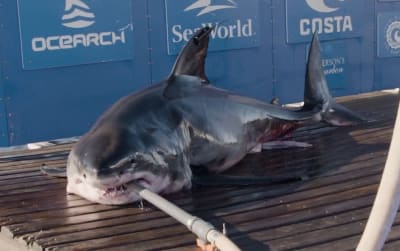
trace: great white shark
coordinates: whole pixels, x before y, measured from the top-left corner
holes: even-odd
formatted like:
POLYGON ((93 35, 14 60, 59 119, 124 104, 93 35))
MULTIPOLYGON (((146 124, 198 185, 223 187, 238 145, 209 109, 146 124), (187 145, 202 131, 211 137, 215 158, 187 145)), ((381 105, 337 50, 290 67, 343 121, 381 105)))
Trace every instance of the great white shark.
POLYGON ((319 41, 316 34, 312 40, 307 63, 303 107, 297 110, 291 110, 251 98, 238 95, 211 85, 205 73, 205 62, 211 28, 206 27, 197 31, 180 53, 170 74, 166 79, 155 85, 122 98, 106 111, 93 126, 73 147, 68 157, 66 173, 67 179, 67 192, 81 196, 91 201, 103 204, 126 204, 140 199, 129 184, 137 183, 157 193, 171 193, 191 187, 193 172, 198 168, 204 168, 213 173, 219 173, 235 165, 248 153, 259 144, 277 139, 310 121, 320 121, 336 126, 354 125, 364 121, 362 117, 335 102, 329 92, 321 64, 319 41))

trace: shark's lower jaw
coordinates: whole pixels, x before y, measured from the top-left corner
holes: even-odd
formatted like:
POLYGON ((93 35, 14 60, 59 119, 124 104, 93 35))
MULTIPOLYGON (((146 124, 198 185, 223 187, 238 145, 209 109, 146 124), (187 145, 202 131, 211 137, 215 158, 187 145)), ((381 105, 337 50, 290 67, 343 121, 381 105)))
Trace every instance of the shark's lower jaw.
POLYGON ((73 182, 73 178, 68 180, 67 189, 67 193, 75 194, 93 202, 108 205, 120 205, 132 203, 141 199, 139 195, 130 187, 130 183, 136 183, 154 192, 164 194, 172 193, 190 187, 191 183, 190 181, 178 181, 180 180, 171 181, 168 177, 164 178, 157 177, 156 179, 149 179, 143 178, 135 179, 123 184, 116 184, 116 186, 94 186, 83 181, 79 182, 73 182))
POLYGON ((129 188, 129 184, 131 183, 135 183, 147 188, 151 189, 153 184, 149 181, 145 179, 139 179, 137 180, 131 181, 131 182, 119 185, 115 187, 111 187, 103 189, 103 192, 101 196, 101 201, 105 201, 106 202, 101 204, 125 204, 136 201, 140 199, 136 192, 129 188))
POLYGON ((102 188, 95 187, 85 183, 81 183, 77 185, 69 182, 67 186, 67 193, 74 194, 93 202, 108 205, 119 205, 126 204, 137 201, 141 198, 133 191, 130 191, 127 187, 127 185, 121 185, 116 187, 102 188))
MULTIPOLYGON (((131 203, 140 200, 140 196, 136 192, 129 188, 129 183, 122 184, 116 185, 118 186, 100 187, 94 186, 84 182, 79 183, 79 184, 68 182, 67 187, 67 192, 73 194, 80 196, 90 201, 97 203, 108 205, 119 205, 131 203)), ((142 180, 132 181, 145 187, 151 189, 153 184, 145 180, 141 179, 142 180)))

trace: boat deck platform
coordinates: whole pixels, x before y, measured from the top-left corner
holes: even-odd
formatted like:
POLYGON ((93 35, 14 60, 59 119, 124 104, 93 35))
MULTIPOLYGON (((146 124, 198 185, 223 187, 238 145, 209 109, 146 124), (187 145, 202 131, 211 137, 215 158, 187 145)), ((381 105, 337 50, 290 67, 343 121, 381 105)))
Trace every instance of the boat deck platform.
MULTIPOLYGON (((249 155, 227 173, 237 175, 273 176, 279 174, 297 173, 304 180, 279 184, 241 187, 223 186, 212 187, 196 186, 192 190, 164 196, 169 200, 191 213, 204 219, 220 229, 225 224, 228 236, 243 250, 305 250, 309 251, 332 250, 354 250, 360 238, 370 212, 377 190, 389 147, 398 103, 398 94, 379 92, 341 98, 337 101, 373 120, 360 126, 335 128, 320 124, 314 124, 297 130, 293 135, 293 140, 310 143, 313 147, 271 150, 249 155)), ((62 144, 35 150, 15 150, 0 153, 0 250, 194 250, 201 250, 195 246, 195 236, 169 216, 145 202, 143 209, 136 203, 124 206, 109 206, 95 204, 74 195, 67 195, 65 191, 66 180, 45 176, 39 171, 42 165, 65 167, 67 155, 73 144, 62 144)), ((400 213, 399 213, 383 250, 400 250, 400 213)))

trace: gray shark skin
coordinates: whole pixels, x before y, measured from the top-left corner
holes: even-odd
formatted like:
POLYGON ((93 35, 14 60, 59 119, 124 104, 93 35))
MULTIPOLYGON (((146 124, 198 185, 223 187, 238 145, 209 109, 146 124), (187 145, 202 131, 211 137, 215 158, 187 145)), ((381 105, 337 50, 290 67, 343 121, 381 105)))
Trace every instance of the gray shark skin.
POLYGON ((361 122, 362 118, 342 106, 335 103, 329 94, 324 74, 322 74, 318 37, 313 38, 307 69, 305 88, 305 104, 303 108, 296 111, 286 109, 250 98, 238 95, 210 85, 204 71, 204 66, 211 29, 206 27, 198 31, 183 49, 167 79, 151 87, 122 98, 100 117, 90 130, 78 141, 69 154, 67 166, 67 192, 79 195, 91 201, 103 204, 126 204, 140 199, 128 184, 135 182, 157 193, 170 193, 191 187, 192 168, 207 168, 210 172, 218 173, 233 166, 258 144, 281 137, 308 121, 321 121, 335 125, 352 125, 361 122))

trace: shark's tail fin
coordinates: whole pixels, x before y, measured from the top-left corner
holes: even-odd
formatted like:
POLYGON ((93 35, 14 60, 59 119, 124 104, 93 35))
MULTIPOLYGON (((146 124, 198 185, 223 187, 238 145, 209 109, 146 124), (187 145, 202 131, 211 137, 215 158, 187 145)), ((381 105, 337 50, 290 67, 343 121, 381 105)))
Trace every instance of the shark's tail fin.
POLYGON ((315 33, 313 37, 309 51, 306 73, 304 96, 304 105, 302 110, 313 110, 318 109, 320 113, 317 113, 316 119, 332 125, 338 126, 355 125, 366 120, 358 114, 339 104, 337 104, 331 96, 328 89, 327 82, 323 70, 322 71, 320 45, 317 33, 315 33))

